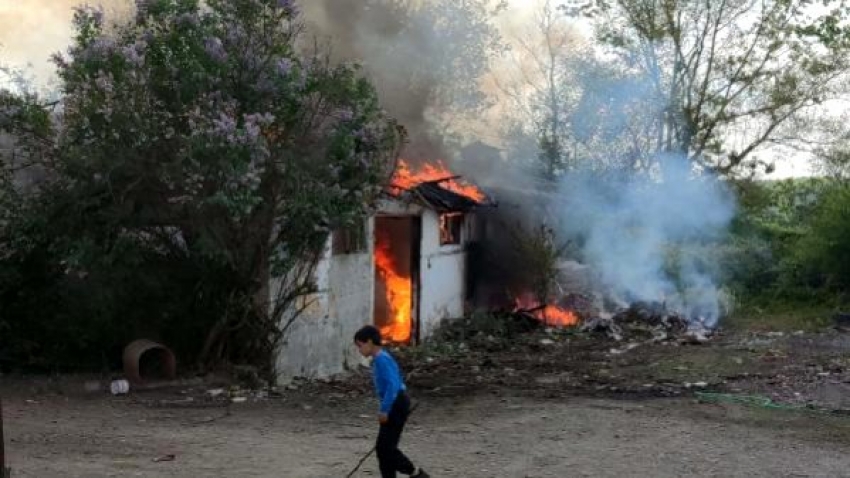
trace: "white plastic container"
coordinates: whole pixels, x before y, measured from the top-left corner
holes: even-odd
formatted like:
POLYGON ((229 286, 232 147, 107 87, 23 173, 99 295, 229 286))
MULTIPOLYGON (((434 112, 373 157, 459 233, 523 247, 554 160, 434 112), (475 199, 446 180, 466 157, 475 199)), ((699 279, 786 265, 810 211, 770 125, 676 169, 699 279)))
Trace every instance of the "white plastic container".
POLYGON ((110 386, 110 390, 113 395, 123 395, 129 393, 129 381, 122 379, 117 380, 113 380, 110 386))

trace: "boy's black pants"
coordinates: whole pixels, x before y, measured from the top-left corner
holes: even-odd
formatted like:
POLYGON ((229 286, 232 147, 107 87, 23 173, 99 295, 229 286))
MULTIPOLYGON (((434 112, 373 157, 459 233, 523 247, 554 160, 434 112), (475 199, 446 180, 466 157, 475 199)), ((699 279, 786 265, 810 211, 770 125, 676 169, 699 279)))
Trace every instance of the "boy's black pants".
POLYGON ((409 476, 415 471, 414 464, 397 448, 407 419, 410 413, 410 401, 408 396, 405 392, 401 392, 396 399, 389 414, 387 423, 380 425, 376 446, 376 453, 382 478, 395 478, 398 471, 409 476))

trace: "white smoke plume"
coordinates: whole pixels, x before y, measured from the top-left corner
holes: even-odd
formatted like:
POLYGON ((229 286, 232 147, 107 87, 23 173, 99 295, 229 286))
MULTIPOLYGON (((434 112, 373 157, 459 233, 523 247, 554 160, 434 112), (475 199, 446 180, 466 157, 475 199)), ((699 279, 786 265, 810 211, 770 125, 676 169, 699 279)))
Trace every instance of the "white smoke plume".
POLYGON ((721 315, 723 303, 716 280, 718 270, 702 255, 688 252, 722 238, 735 214, 735 198, 721 180, 705 175, 695 175, 689 163, 683 159, 671 157, 662 160, 656 174, 604 182, 591 174, 569 174, 561 183, 556 206, 562 221, 561 232, 579 245, 582 260, 597 271, 607 292, 625 304, 637 301, 666 302, 667 307, 711 327, 716 325, 721 315))

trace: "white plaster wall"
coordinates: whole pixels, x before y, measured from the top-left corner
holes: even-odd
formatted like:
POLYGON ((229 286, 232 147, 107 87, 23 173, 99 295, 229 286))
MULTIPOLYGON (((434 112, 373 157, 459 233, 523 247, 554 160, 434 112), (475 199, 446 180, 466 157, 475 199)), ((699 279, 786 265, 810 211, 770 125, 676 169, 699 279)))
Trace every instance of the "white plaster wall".
POLYGON ((373 322, 374 279, 372 250, 370 247, 365 254, 335 256, 331 267, 329 297, 329 316, 337 320, 340 337, 337 344, 332 345, 331 349, 341 360, 341 368, 339 372, 363 362, 363 358, 353 345, 353 337, 356 331, 363 326, 373 322))
POLYGON ((278 383, 288 383, 295 377, 324 378, 341 373, 362 361, 353 344, 353 336, 358 328, 372 322, 373 290, 374 286, 372 252, 373 223, 369 221, 367 228, 367 250, 358 254, 332 255, 330 239, 318 267, 316 277, 318 292, 305 300, 313 301, 311 306, 295 321, 285 336, 278 356, 277 367, 278 383))
MULTIPOLYGON (((439 234, 439 214, 431 210, 425 210, 422 215, 421 280, 420 305, 421 339, 427 339, 443 319, 460 318, 464 311, 466 257, 463 244, 466 237, 461 238, 461 244, 440 246, 439 234)), ((462 231, 462 236, 468 234, 465 226, 462 231)))

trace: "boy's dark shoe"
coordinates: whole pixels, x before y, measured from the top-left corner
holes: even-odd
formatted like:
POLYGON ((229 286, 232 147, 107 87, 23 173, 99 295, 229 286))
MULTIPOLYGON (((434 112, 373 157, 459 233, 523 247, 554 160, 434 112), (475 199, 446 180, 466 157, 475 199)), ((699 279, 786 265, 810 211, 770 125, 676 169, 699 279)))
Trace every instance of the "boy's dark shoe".
POLYGON ((430 475, 423 470, 424 469, 419 469, 417 473, 411 475, 410 474, 411 478, 430 478, 430 475))

